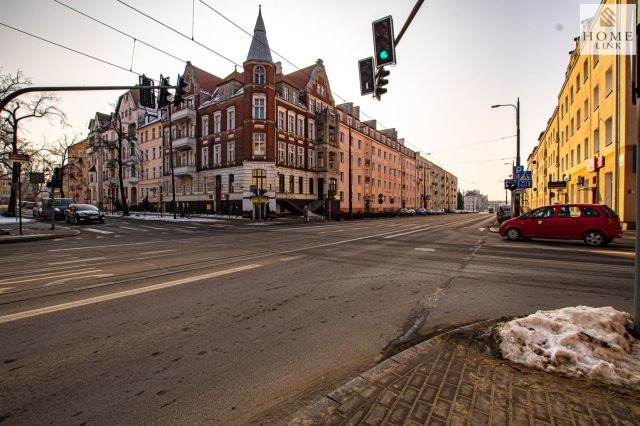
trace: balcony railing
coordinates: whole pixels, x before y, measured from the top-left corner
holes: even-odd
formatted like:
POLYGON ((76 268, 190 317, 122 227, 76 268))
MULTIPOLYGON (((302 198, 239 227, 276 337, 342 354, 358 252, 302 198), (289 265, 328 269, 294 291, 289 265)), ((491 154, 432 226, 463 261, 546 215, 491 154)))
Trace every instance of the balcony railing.
POLYGON ((196 146, 196 141, 195 137, 184 135, 179 135, 176 139, 172 141, 173 149, 191 149, 195 150, 196 146))
POLYGON ((174 169, 174 175, 178 176, 195 174, 196 172, 196 166, 194 165, 183 165, 181 166, 175 166, 174 169))
POLYGON ((191 107, 184 107, 177 110, 173 110, 172 113, 171 117, 172 121, 179 121, 186 118, 190 118, 191 120, 195 122, 196 118, 196 112, 195 108, 191 107))

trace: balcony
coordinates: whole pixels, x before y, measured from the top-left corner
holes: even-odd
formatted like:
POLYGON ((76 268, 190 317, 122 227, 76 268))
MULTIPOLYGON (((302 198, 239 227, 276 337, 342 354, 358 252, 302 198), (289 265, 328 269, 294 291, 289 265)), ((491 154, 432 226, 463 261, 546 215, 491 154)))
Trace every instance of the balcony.
POLYGON ((179 137, 172 141, 173 149, 179 150, 186 149, 190 149, 195 150, 196 146, 196 140, 194 137, 186 136, 179 135, 179 137))
POLYGON ((186 119, 190 119, 195 122, 196 120, 196 110, 192 107, 184 107, 177 110, 173 110, 171 116, 172 122, 176 122, 186 118, 186 119))
POLYGON ((128 183, 133 184, 137 184, 139 181, 139 177, 137 176, 130 176, 128 179, 128 183))
POLYGON ((196 169, 195 165, 183 165, 181 166, 175 166, 174 169, 174 175, 177 176, 191 175, 196 173, 196 169))

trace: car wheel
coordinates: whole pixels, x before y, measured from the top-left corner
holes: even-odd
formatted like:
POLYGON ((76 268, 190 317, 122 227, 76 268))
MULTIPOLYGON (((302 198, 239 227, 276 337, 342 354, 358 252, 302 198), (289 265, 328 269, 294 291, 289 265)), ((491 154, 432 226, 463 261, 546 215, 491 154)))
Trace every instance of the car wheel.
POLYGON ((591 230, 586 232, 583 239, 585 243, 589 246, 597 247, 606 245, 608 241, 606 237, 602 232, 595 230, 591 230))
POLYGON ((522 238, 522 234, 521 231, 516 228, 509 228, 506 232, 506 236, 508 240, 514 241, 518 240, 522 238))
POLYGON ((65 221, 68 225, 70 222, 70 220, 68 216, 65 217, 65 221))

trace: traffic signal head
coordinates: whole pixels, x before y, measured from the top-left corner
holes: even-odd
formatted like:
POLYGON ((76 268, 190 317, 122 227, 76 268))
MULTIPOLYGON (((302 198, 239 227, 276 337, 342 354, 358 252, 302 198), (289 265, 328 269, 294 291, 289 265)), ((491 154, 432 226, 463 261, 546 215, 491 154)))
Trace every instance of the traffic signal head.
POLYGON ((169 93, 167 87, 170 86, 169 77, 164 77, 160 74, 160 86, 158 98, 158 106, 161 108, 167 106, 169 103, 169 93))
POLYGON ((139 84, 142 88, 140 90, 140 104, 145 107, 155 109, 155 97, 153 89, 154 82, 143 74, 143 75, 139 77, 139 84))
POLYGON ((395 47, 395 43, 393 25, 393 21, 391 16, 387 16, 387 17, 374 21, 372 25, 373 29, 374 47, 376 66, 381 67, 385 65, 391 65, 396 63, 395 47))
POLYGON ((183 102, 184 98, 186 94, 186 90, 187 84, 184 80, 184 76, 178 75, 177 79, 176 88, 174 99, 174 105, 178 105, 183 102))
POLYGON ((379 100, 383 94, 387 92, 387 90, 384 86, 389 83, 387 78, 390 74, 390 71, 385 70, 384 68, 380 68, 376 75, 375 93, 375 97, 379 100))
POLYGON ((375 83, 374 66, 374 62, 373 57, 369 57, 361 60, 358 62, 359 70, 360 81, 361 95, 366 95, 375 92, 375 83))
POLYGON ((378 196, 378 202, 379 204, 383 204, 384 202, 384 198, 383 194, 380 193, 378 196))

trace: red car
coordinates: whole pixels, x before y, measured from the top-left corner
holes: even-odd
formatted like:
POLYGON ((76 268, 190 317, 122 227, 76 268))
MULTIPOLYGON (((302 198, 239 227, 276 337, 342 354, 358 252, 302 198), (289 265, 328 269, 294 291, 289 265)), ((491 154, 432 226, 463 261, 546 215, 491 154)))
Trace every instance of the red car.
POLYGON ((525 238, 572 239, 583 239, 588 246, 603 246, 609 243, 615 238, 621 238, 621 227, 619 218, 616 212, 606 205, 588 204, 558 204, 534 209, 518 217, 503 222, 498 233, 510 240, 517 240, 525 238))

